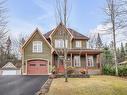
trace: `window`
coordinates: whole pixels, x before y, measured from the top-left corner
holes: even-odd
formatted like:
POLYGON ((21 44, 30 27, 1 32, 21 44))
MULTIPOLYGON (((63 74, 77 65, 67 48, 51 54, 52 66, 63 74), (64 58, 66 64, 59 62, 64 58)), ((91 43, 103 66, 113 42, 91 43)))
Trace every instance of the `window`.
POLYGON ((88 56, 87 66, 90 67, 94 67, 93 56, 88 56))
POLYGON ((82 46, 81 45, 81 41, 76 41, 76 48, 81 48, 82 46))
POLYGON ((40 64, 40 66, 46 66, 46 64, 40 64))
POLYGON ((34 53, 38 53, 42 52, 42 42, 40 41, 34 41, 33 44, 33 51, 34 53))
POLYGON ((74 56, 74 66, 76 67, 80 67, 81 65, 80 60, 80 56, 74 56))
MULTIPOLYGON (((64 48, 64 40, 62 39, 56 39, 55 42, 55 48, 64 48)), ((67 49, 68 46, 68 40, 65 40, 65 45, 67 49)))
POLYGON ((36 64, 30 64, 30 66, 36 66, 36 64))

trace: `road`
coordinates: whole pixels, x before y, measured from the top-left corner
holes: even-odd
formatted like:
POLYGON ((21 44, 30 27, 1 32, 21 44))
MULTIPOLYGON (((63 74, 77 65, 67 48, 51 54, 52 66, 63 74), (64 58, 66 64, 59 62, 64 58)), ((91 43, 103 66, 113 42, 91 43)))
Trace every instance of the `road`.
POLYGON ((0 76, 0 95, 35 95, 36 92, 39 91, 42 86, 46 81, 48 78, 49 77, 45 75, 41 76, 37 75, 37 76, 30 75, 32 76, 24 76, 20 75, 22 76, 0 76))

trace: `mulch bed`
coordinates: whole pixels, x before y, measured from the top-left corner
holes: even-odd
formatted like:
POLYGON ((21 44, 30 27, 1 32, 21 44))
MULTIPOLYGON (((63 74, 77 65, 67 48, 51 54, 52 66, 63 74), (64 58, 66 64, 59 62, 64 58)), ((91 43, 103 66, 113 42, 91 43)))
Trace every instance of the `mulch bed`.
MULTIPOLYGON (((68 74, 68 77, 71 78, 90 78, 90 75, 88 74, 68 74)), ((64 78, 66 76, 62 74, 60 74, 62 75, 58 74, 55 74, 51 76, 54 78, 64 78)))

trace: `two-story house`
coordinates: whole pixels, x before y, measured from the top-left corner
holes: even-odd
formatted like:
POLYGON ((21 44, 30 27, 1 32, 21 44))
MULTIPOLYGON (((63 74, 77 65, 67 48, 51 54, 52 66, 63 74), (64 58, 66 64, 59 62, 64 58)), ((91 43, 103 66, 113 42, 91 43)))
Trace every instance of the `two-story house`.
POLYGON ((46 33, 47 34, 42 34, 37 28, 24 44, 22 48, 23 53, 22 54, 22 72, 23 74, 32 75, 40 75, 52 73, 51 72, 52 67, 55 67, 58 73, 63 73, 64 71, 64 67, 63 56, 66 54, 67 65, 70 66, 74 67, 77 69, 86 68, 84 69, 93 70, 99 70, 100 68, 100 55, 101 51, 96 49, 88 49, 87 47, 87 43, 89 39, 89 38, 85 36, 70 28, 66 28, 61 22, 56 28, 46 33))

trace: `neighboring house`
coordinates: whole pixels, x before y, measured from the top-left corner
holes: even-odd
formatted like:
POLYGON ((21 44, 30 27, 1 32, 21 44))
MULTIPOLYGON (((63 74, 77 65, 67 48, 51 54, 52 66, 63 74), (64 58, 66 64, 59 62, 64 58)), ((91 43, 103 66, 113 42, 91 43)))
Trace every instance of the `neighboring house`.
POLYGON ((64 71, 64 64, 62 59, 59 59, 63 57, 64 51, 64 45, 67 49, 66 48, 67 54, 67 60, 68 66, 72 66, 78 69, 84 68, 90 70, 88 71, 100 70, 100 55, 101 51, 99 50, 91 49, 87 48, 87 43, 89 39, 89 38, 85 36, 70 28, 66 28, 61 22, 56 28, 47 33, 43 35, 37 28, 30 37, 24 44, 22 48, 22 73, 25 74, 29 75, 31 74, 40 75, 47 74, 51 73, 51 68, 55 66, 58 73, 63 73, 64 71), (60 56, 58 59, 58 55, 60 56))
POLYGON ((21 70, 16 67, 10 62, 9 62, 0 69, 1 75, 21 75, 21 70))
POLYGON ((123 61, 123 62, 118 63, 118 65, 127 65, 127 61, 123 61))

